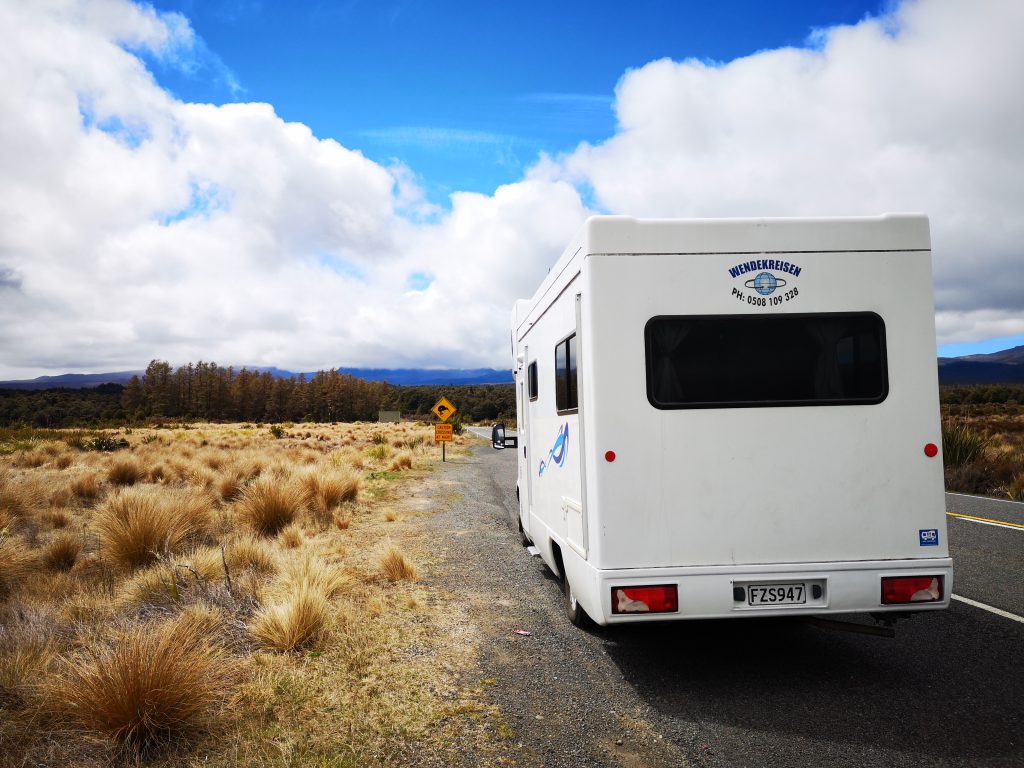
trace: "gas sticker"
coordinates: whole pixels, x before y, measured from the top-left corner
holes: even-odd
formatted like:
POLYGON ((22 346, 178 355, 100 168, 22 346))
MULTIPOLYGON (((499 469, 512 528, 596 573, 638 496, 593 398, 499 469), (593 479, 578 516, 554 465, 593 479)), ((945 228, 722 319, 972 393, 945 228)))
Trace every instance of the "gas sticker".
POLYGON ((920 529, 919 532, 920 542, 920 546, 938 546, 938 529, 920 529))

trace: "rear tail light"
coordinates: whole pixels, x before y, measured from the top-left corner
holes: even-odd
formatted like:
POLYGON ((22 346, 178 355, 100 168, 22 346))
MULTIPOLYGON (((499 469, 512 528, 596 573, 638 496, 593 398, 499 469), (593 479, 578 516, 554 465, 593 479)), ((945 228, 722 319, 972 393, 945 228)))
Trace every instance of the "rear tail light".
POLYGON ((654 585, 652 586, 626 587, 612 587, 612 614, 653 613, 665 613, 678 611, 677 585, 654 585))
POLYGON ((914 576, 912 577, 883 577, 881 585, 881 600, 883 604, 899 604, 940 601, 943 597, 943 576, 914 576))

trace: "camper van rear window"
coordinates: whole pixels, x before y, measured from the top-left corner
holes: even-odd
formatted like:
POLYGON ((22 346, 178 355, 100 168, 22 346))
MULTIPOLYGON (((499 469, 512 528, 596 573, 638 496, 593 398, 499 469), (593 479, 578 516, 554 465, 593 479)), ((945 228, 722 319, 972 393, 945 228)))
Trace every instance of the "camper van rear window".
POLYGON ((859 313, 702 316, 664 316, 652 318, 645 327, 647 391, 650 404, 660 409, 872 404, 885 400, 888 390, 884 321, 876 313, 859 313))
POLYGON ((555 351, 556 410, 560 413, 568 412, 578 409, 578 394, 576 336, 574 334, 557 344, 555 351))

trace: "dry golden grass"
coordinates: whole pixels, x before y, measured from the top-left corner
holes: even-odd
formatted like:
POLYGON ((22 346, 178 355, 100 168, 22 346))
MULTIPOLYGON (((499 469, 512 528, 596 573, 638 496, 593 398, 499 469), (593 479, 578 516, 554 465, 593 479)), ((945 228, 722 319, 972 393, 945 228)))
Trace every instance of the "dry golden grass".
POLYGON ((403 451, 394 456, 388 468, 392 471, 401 471, 411 469, 413 465, 411 452, 407 451, 403 451))
POLYGON ((201 538, 211 528, 210 500, 203 495, 180 489, 161 489, 140 487, 126 489, 108 498, 97 511, 94 525, 101 542, 101 552, 112 562, 123 568, 132 569, 152 563, 162 554, 179 551, 185 545, 201 538))
POLYGON ((134 751, 202 739, 201 750, 154 756, 157 764, 218 765, 332 764, 341 733, 354 764, 374 763, 377 756, 403 753, 409 740, 443 750, 466 739, 462 693, 454 701, 435 693, 459 688, 452 674, 471 658, 446 629, 459 611, 435 611, 443 597, 416 583, 412 561, 424 544, 413 530, 419 515, 404 513, 403 497, 424 472, 380 472, 407 452, 418 471, 434 462, 414 440, 426 429, 372 425, 289 425, 278 440, 263 426, 211 425, 132 429, 131 446, 113 455, 90 451, 69 454, 61 441, 37 442, 34 455, 12 466, 17 454, 0 455, 0 500, 14 503, 0 508, 0 661, 0 764, 107 765, 122 744, 134 751), (194 711, 179 712, 182 690, 211 647, 213 674, 228 676, 224 700, 210 700, 200 684, 194 711), (176 663, 192 644, 166 638, 181 621, 201 640, 197 664, 176 663), (405 548, 390 580, 378 555, 385 534, 405 548), (128 488, 106 478, 116 462, 136 463, 142 474, 128 488), (10 617, 29 616, 33 630, 12 634, 10 617), (412 643, 431 652, 410 656, 403 651, 412 643), (227 701, 237 716, 216 718, 227 701), (387 460, 370 459, 368 449, 382 449, 387 460))
POLYGON ((13 517, 27 517, 45 506, 47 502, 47 495, 45 487, 35 479, 20 479, 8 472, 0 472, 0 509, 6 512, 13 517))
POLYGON ((392 546, 381 556, 379 562, 381 571, 385 578, 392 582, 405 581, 414 581, 419 577, 415 567, 405 554, 399 548, 392 546))
POLYGON ((63 660, 60 672, 47 684, 47 694, 55 712, 77 725, 106 736, 140 753, 150 752, 155 747, 192 740, 210 727, 235 677, 235 668, 223 650, 209 640, 207 624, 189 614, 174 621, 139 625, 126 630, 108 645, 63 660))
POLYGON ((133 458, 118 458, 113 461, 107 472, 107 477, 108 481, 116 485, 123 486, 128 486, 133 485, 144 478, 144 472, 138 461, 133 458))
POLYGON ((305 541, 300 528, 294 523, 281 530, 278 539, 282 546, 289 549, 300 548, 305 541))
POLYGON ((97 498, 100 492, 100 486, 98 478, 95 474, 86 474, 78 477, 72 481, 70 487, 74 495, 81 499, 90 500, 97 498))
POLYGON ((62 529, 67 527, 71 522, 71 518, 65 509, 53 509, 46 516, 46 521, 55 529, 62 529))
POLYGON ((82 550, 82 541, 72 533, 63 533, 55 537, 45 549, 42 560, 45 566, 51 571, 70 571, 74 566, 82 550))
POLYGON ((36 558, 25 541, 15 536, 8 536, 0 534, 0 601, 10 597, 36 566, 36 558))
POLYGON ((330 627, 330 603, 323 593, 307 586, 302 586, 289 596, 260 610, 250 625, 250 631, 265 646, 281 652, 288 652, 318 647, 327 637, 330 627))
POLYGON ((241 520, 260 535, 271 536, 296 520, 299 515, 307 508, 307 496, 305 491, 300 485, 289 482, 277 482, 271 477, 261 477, 243 490, 237 505, 237 511, 241 520))

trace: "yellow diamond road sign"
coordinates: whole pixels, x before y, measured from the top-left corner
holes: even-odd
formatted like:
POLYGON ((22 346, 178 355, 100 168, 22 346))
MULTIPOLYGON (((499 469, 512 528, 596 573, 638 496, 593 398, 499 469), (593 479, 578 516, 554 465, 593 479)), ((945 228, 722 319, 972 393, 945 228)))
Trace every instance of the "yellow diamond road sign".
POLYGON ((442 422, 446 422, 457 410, 453 404, 445 398, 443 397, 433 406, 432 411, 442 422))

